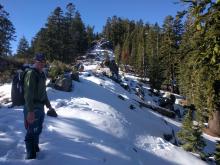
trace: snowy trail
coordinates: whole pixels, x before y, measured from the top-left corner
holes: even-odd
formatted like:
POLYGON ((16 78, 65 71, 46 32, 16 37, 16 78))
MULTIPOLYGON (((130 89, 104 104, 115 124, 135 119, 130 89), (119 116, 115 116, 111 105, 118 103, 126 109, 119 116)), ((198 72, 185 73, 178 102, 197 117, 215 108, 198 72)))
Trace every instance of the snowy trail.
MULTIPOLYGON (((44 128, 40 140, 40 145, 41 151, 37 156, 37 160, 24 160, 25 155, 24 138, 23 115, 21 107, 15 107, 11 109, 5 108, 0 108, 0 164, 7 165, 18 165, 29 164, 33 165, 46 164, 60 165, 64 163, 68 165, 74 164, 81 165, 139 165, 153 164, 162 165, 174 165, 178 164, 187 165, 191 165, 191 162, 195 162, 195 164, 201 165, 205 163, 195 157, 191 154, 186 152, 166 141, 162 139, 164 133, 170 133, 172 130, 169 125, 174 121, 166 121, 170 124, 165 123, 164 118, 146 109, 141 109, 133 100, 135 95, 128 92, 108 78, 102 79, 92 76, 88 77, 86 74, 80 76, 81 82, 74 82, 74 90, 71 92, 64 92, 55 90, 51 88, 47 88, 48 95, 59 116, 56 118, 45 116, 44 128), (132 110, 128 107, 132 104, 137 108, 132 110), (119 94, 123 96, 125 100, 118 99, 119 94)), ((11 93, 0 88, 0 93, 2 89, 6 93, 5 97, 11 93)), ((179 127, 174 122, 173 126, 179 127)))

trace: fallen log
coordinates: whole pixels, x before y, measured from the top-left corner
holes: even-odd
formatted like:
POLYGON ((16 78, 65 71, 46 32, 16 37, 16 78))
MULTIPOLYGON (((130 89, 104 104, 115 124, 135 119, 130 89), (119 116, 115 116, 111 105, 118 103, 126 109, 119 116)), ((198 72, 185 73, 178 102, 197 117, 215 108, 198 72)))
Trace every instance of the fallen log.
POLYGON ((175 118, 176 115, 175 112, 171 111, 168 109, 158 106, 150 104, 146 102, 135 100, 135 101, 139 103, 139 105, 150 109, 159 113, 170 118, 175 118))

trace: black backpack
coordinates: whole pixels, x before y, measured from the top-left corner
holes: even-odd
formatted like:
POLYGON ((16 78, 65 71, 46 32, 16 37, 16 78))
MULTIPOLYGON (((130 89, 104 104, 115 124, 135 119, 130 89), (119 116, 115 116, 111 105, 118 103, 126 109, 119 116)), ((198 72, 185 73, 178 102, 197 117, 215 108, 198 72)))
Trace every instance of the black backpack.
MULTIPOLYGON (((18 70, 15 74, 12 81, 11 93, 12 107, 15 106, 19 106, 24 105, 25 101, 24 96, 24 80, 26 73, 32 68, 28 68, 24 70, 18 70)), ((32 70, 34 70, 33 68, 32 70)))
POLYGON ((24 97, 24 78, 27 71, 28 70, 22 71, 24 70, 18 70, 15 74, 12 81, 11 94, 12 106, 19 106, 24 105, 25 102, 24 97))

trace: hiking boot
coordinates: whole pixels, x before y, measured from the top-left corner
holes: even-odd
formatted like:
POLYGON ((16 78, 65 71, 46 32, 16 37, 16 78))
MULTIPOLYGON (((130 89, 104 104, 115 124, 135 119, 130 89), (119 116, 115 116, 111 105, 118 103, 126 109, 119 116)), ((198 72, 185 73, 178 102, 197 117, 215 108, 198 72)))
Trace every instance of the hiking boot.
POLYGON ((37 144, 35 144, 35 151, 38 152, 40 151, 39 145, 37 144))
POLYGON ((36 151, 35 153, 27 152, 26 158, 24 158, 28 160, 31 159, 36 159, 36 151))
POLYGON ((26 150, 27 156, 26 154, 26 159, 36 159, 36 154, 35 147, 33 142, 26 142, 28 141, 25 142, 26 146, 26 150))

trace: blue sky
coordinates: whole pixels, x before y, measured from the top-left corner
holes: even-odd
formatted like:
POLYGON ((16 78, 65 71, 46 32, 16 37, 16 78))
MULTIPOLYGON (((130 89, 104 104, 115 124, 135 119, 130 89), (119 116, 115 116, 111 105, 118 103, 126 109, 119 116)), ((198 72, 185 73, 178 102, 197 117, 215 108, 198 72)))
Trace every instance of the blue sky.
POLYGON ((83 21, 86 25, 90 25, 95 27, 95 32, 101 32, 103 27, 105 24, 108 17, 115 15, 122 18, 127 18, 130 20, 138 20, 142 19, 144 22, 148 22, 153 24, 157 22, 161 25, 164 19, 167 15, 175 15, 177 11, 183 9, 183 6, 179 4, 174 4, 174 2, 178 2, 178 0, 0 0, 0 4, 3 5, 5 10, 10 14, 9 18, 12 22, 16 30, 16 41, 12 41, 12 49, 14 54, 16 51, 18 42, 23 35, 28 39, 29 43, 31 40, 39 30, 42 27, 44 27, 48 17, 56 7, 60 6, 64 12, 65 10, 65 6, 71 2, 75 4, 76 8, 80 13, 83 21))

